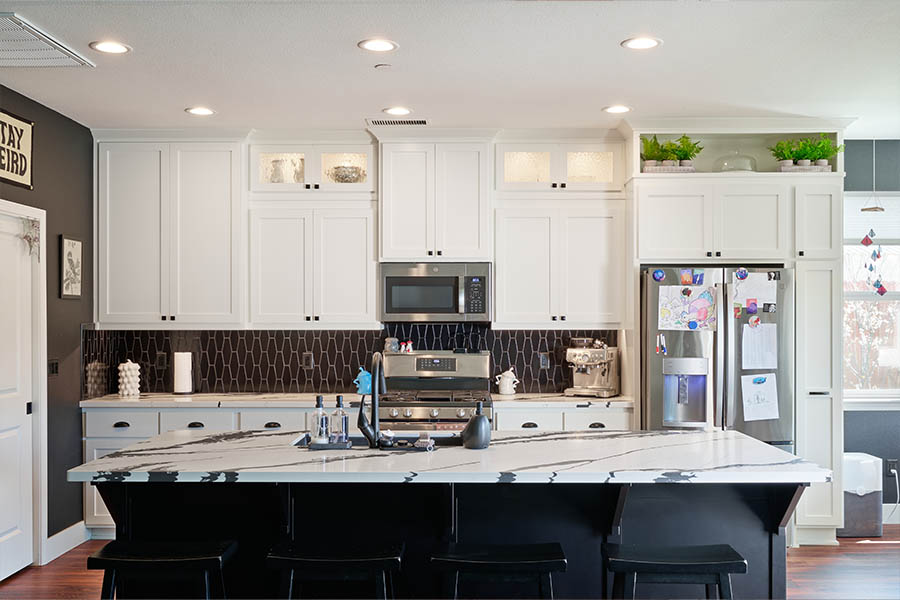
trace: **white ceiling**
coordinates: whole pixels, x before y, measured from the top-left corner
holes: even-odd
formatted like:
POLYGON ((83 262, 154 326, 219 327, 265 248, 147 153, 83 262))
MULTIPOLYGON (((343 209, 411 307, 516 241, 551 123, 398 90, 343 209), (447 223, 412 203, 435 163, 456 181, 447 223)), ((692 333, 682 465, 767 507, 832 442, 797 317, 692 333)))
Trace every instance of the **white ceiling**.
POLYGON ((614 102, 633 106, 633 117, 764 116, 858 117, 847 137, 900 137, 900 0, 719 1, 516 1, 458 0, 258 2, 77 1, 6 1, 0 9, 14 11, 98 63, 96 68, 0 69, 1 82, 93 128, 153 128, 360 129, 385 106, 405 105, 437 127, 554 128, 611 127, 620 119, 599 109, 614 102), (398 41, 400 50, 384 55, 369 54, 355 47, 358 40, 381 35, 398 41), (634 34, 650 34, 665 40, 663 47, 647 52, 626 51, 618 43, 634 34), (88 48, 89 41, 113 38, 133 46, 134 52, 119 56, 101 55, 88 48), (214 107, 219 114, 205 119, 188 116, 182 109, 197 104, 214 107), (386 72, 372 69, 376 62, 391 62, 394 68, 386 72))

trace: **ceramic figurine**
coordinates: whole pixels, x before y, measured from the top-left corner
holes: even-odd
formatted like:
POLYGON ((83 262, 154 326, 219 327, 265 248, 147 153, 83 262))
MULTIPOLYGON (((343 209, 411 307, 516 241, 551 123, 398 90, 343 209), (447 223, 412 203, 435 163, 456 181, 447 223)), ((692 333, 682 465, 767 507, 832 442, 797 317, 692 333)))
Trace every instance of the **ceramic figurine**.
POLYGON ((118 381, 119 385, 119 396, 125 398, 137 398, 140 394, 140 365, 129 360, 125 363, 121 363, 118 367, 119 377, 118 381))

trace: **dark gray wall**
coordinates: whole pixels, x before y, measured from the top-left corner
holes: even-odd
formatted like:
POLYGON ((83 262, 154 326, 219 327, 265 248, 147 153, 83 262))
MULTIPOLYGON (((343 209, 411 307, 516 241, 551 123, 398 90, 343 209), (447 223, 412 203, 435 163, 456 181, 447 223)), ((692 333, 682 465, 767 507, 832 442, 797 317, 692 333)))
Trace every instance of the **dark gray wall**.
POLYGON ((0 198, 43 209, 47 212, 46 246, 47 250, 47 297, 48 359, 59 359, 59 374, 48 378, 48 491, 49 511, 48 533, 52 535, 81 520, 83 514, 80 484, 65 482, 66 470, 82 462, 81 421, 78 405, 80 398, 80 325, 92 321, 93 283, 93 237, 92 134, 86 127, 8 88, 0 86, 0 107, 20 117, 35 122, 33 144, 33 191, 0 182, 0 198), (62 300, 59 296, 59 235, 64 234, 84 241, 82 298, 62 300))
MULTIPOLYGON (((900 411, 846 411, 844 415, 844 449, 848 452, 863 452, 884 459, 900 459, 900 411)), ((897 502, 895 482, 894 478, 883 477, 883 503, 892 503, 897 502)))

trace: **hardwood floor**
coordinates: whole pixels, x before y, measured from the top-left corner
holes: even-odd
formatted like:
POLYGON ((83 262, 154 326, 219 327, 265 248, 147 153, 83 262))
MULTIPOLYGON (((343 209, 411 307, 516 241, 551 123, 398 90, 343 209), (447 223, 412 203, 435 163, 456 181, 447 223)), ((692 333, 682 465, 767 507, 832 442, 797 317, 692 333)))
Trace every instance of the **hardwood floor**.
MULTIPOLYGON (((788 550, 787 564, 788 576, 788 598, 792 600, 813 599, 821 600, 830 599, 886 599, 897 600, 900 596, 900 525, 884 525, 884 537, 868 539, 840 538, 840 545, 831 547, 805 547, 788 550)), ((30 567, 0 583, 0 598, 56 599, 75 598, 99 598, 102 572, 85 570, 86 557, 107 542, 96 539, 85 543, 43 567, 30 567)))

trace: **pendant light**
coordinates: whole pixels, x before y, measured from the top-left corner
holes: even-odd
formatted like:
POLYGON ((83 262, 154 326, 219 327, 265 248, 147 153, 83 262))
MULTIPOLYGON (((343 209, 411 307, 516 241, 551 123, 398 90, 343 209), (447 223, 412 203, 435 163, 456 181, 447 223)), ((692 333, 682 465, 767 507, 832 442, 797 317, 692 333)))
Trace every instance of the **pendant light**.
POLYGON ((872 176, 873 174, 872 197, 866 201, 864 205, 860 208, 860 212, 884 212, 885 210, 878 199, 875 187, 875 139, 872 140, 873 147, 872 176))

